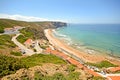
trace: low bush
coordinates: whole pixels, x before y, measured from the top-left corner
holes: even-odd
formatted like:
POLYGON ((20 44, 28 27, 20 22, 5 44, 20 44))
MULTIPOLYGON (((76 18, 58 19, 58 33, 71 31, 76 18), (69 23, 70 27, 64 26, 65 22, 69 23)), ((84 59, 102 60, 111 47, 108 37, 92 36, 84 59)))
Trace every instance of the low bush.
POLYGON ((102 77, 96 76, 97 77, 93 77, 92 80, 106 80, 106 79, 102 77))
POLYGON ((12 37, 13 36, 7 35, 0 35, 0 46, 3 46, 11 48, 15 48, 17 46, 11 41, 12 37))
POLYGON ((33 48, 34 52, 38 52, 36 51, 38 50, 34 49, 33 48))
POLYGON ((26 68, 26 67, 21 61, 21 60, 16 58, 10 57, 3 55, 0 54, 0 77, 2 77, 9 74, 17 72, 15 71, 18 70, 21 68, 26 68))
POLYGON ((0 26, 0 33, 4 33, 4 28, 0 26))
POLYGON ((17 38, 17 39, 20 43, 24 43, 28 38, 23 35, 19 35, 17 38))
POLYGON ((104 68, 102 67, 106 68, 110 67, 114 67, 118 66, 111 63, 108 61, 102 61, 99 63, 86 63, 89 65, 95 66, 99 68, 104 68))
POLYGON ((50 54, 49 55, 39 54, 34 54, 34 55, 23 58, 22 57, 22 62, 26 64, 28 67, 32 67, 37 65, 41 65, 43 63, 47 63, 60 64, 66 64, 66 62, 60 58, 50 54))
POLYGON ((17 56, 21 56, 23 55, 19 52, 15 52, 13 51, 9 54, 17 56))
POLYGON ((61 73, 55 73, 55 74, 51 76, 47 76, 40 73, 41 72, 36 72, 34 76, 34 80, 79 80, 79 77, 80 73, 78 72, 69 73, 67 76, 65 76, 61 73))
POLYGON ((39 46, 43 49, 45 49, 49 46, 45 46, 41 45, 39 46))
POLYGON ((68 72, 73 72, 75 70, 75 66, 73 65, 69 65, 67 69, 68 72))
POLYGON ((70 72, 68 75, 66 80, 79 80, 80 72, 70 72))

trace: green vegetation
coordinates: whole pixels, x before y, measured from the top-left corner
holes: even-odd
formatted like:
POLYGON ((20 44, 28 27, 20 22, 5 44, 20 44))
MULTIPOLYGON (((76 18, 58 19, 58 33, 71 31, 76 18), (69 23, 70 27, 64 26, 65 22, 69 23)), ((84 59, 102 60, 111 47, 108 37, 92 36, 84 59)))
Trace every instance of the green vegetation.
POLYGON ((34 78, 34 80, 66 80, 64 75, 60 73, 57 73, 52 76, 46 76, 40 73, 41 72, 36 72, 34 78))
POLYGON ((23 34, 21 36, 20 34, 17 38, 18 41, 22 43, 24 43, 27 39, 32 38, 30 39, 34 39, 34 33, 30 31, 30 28, 26 27, 28 28, 24 28, 21 30, 19 31, 23 34))
POLYGON ((120 70, 116 71, 111 73, 116 74, 120 73, 120 70))
MULTIPOLYGON (((18 58, 11 57, 3 55, 0 54, 0 77, 13 73, 15 73, 15 71, 21 68, 27 68, 39 65, 42 65, 44 63, 48 63, 61 64, 65 64, 67 63, 63 60, 53 55, 47 55, 41 54, 37 54, 23 58, 18 59, 18 58)), ((16 52, 13 52, 12 51, 12 55, 14 53, 16 56, 16 53, 17 53, 18 56, 18 53, 16 52)))
POLYGON ((106 80, 106 79, 102 77, 96 76, 97 77, 93 77, 92 80, 106 80))
POLYGON ((19 59, 15 58, 2 55, 0 55, 0 77, 13 73, 15 73, 15 71, 20 69, 21 68, 25 68, 26 67, 19 59))
POLYGON ((0 26, 0 33, 4 33, 4 28, 0 26))
POLYGON ((50 54, 51 55, 38 54, 34 54, 34 55, 26 57, 27 58, 22 58, 22 62, 26 64, 26 66, 31 67, 38 65, 42 65, 42 63, 48 63, 61 64, 65 64, 67 63, 63 60, 55 56, 50 54))
POLYGON ((9 54, 17 56, 22 56, 21 52, 15 52, 13 51, 9 54))
POLYGON ((45 46, 41 45, 39 46, 43 49, 45 49, 49 46, 45 46))
POLYGON ((66 80, 79 80, 79 78, 80 72, 75 72, 75 70, 76 66, 71 64, 70 64, 67 69, 67 70, 69 73, 67 77, 66 76, 66 80))
POLYGON ((68 66, 67 71, 69 72, 73 72, 75 70, 75 66, 71 64, 71 65, 68 66))
POLYGON ((20 43, 24 43, 28 38, 23 35, 19 35, 17 38, 17 39, 20 43))
POLYGON ((12 37, 13 36, 7 35, 0 35, 0 46, 3 46, 11 48, 15 48, 17 46, 11 41, 12 37))
POLYGON ((46 76, 40 73, 41 72, 36 72, 34 78, 36 80, 79 80, 79 77, 80 73, 79 72, 75 72, 71 73, 66 76, 62 75, 64 74, 58 73, 57 73, 52 76, 46 76))
POLYGON ((25 37, 29 38, 33 38, 34 37, 34 33, 30 30, 32 29, 28 27, 26 28, 22 28, 24 29, 20 30, 20 34, 21 32, 25 37))
MULTIPOLYGON (((15 73, 15 71, 21 68, 26 68, 38 65, 42 65, 44 63, 48 63, 61 64, 65 64, 67 63, 63 60, 53 55, 49 55, 37 54, 31 56, 18 59, 13 57, 5 56, 0 54, 0 77, 2 77, 9 74, 14 73, 15 73)), ((10 28, 16 26, 18 26, 27 27, 19 31, 24 35, 21 35, 16 39, 22 43, 24 43, 28 38, 37 39, 43 39, 47 40, 47 39, 44 34, 44 29, 49 28, 53 28, 53 25, 55 29, 55 26, 50 22, 31 22, 19 21, 7 19, 0 19, 0 33, 4 33, 3 32, 5 28, 10 28)), ((12 41, 11 42, 12 36, 10 35, 0 35, 0 49, 3 50, 4 50, 2 53, 0 50, 0 53, 4 54, 3 52, 6 50, 7 50, 6 53, 10 51, 11 53, 9 53, 16 56, 20 56, 22 55, 18 52, 11 52, 16 46, 12 41)), ((27 80, 27 77, 25 77, 24 80, 27 80)))
POLYGON ((51 28, 55 25, 51 25, 51 22, 31 22, 19 21, 8 19, 0 19, 0 26, 1 30, 0 28, 1 32, 2 32, 4 28, 8 28, 9 27, 10 28, 14 26, 22 26, 28 28, 26 30, 22 31, 21 32, 25 34, 28 34, 27 36, 25 35, 25 37, 29 37, 28 36, 30 37, 31 34, 29 35, 28 31, 29 32, 34 33, 34 38, 41 39, 46 39, 47 41, 47 39, 44 34, 44 29, 52 27, 51 28))
POLYGON ((35 52, 37 52, 37 50, 35 49, 32 50, 35 52))
POLYGON ((69 73, 66 80, 79 80, 79 78, 80 72, 73 72, 69 73))
POLYGON ((107 61, 102 61, 99 63, 86 63, 89 65, 95 66, 99 68, 101 68, 106 67, 104 68, 112 67, 116 67, 118 65, 115 65, 107 61))
POLYGON ((52 76, 53 79, 51 80, 66 80, 64 75, 60 73, 57 73, 52 76))
POLYGON ((47 39, 44 34, 44 29, 51 28, 61 27, 66 25, 66 24, 59 22, 30 22, 20 21, 8 19, 0 19, 0 27, 4 28, 2 30, 5 28, 8 28, 9 26, 9 28, 14 26, 18 26, 29 27, 29 30, 27 31, 32 31, 30 32, 34 33, 34 38, 41 39, 46 39, 47 41, 47 39))
MULTIPOLYGON (((35 29, 34 28, 26 27, 27 28, 23 28, 23 29, 19 31, 23 34, 21 36, 20 34, 17 38, 18 41, 22 43, 23 43, 28 39, 30 39, 28 38, 35 40, 33 39, 38 39, 38 38, 40 35, 38 35, 39 32, 35 29)), ((44 35, 41 34, 41 39, 42 38, 45 38, 44 35)))
POLYGON ((27 22, 22 21, 18 21, 9 19, 0 19, 0 26, 4 27, 5 28, 12 27, 17 25, 22 26, 27 26, 28 25, 27 22))

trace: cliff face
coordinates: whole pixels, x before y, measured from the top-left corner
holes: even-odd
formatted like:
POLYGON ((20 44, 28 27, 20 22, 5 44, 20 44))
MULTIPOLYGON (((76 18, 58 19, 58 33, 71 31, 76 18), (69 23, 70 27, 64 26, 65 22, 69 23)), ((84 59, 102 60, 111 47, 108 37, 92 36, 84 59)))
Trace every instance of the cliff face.
POLYGON ((50 22, 46 21, 48 22, 31 22, 37 25, 38 26, 42 27, 43 29, 54 28, 64 27, 67 26, 67 23, 63 22, 54 22, 48 21, 50 22))
POLYGON ((67 23, 61 22, 51 22, 56 28, 63 27, 67 26, 67 23))

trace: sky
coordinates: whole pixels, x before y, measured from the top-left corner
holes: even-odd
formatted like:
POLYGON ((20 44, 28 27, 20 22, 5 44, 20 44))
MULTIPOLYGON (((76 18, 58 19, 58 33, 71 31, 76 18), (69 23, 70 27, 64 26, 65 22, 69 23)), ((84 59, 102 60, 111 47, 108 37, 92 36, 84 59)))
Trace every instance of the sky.
POLYGON ((50 21, 48 20, 55 21, 62 21, 72 23, 120 23, 120 0, 0 0, 0 18, 7 18, 19 20, 32 21, 50 21))

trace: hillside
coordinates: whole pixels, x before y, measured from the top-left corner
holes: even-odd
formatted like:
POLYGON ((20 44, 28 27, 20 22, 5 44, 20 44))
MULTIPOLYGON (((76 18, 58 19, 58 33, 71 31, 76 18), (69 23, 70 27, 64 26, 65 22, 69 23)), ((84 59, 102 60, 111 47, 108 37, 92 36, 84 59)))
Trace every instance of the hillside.
POLYGON ((56 28, 64 26, 67 26, 67 23, 61 22, 45 21, 43 22, 32 22, 20 21, 8 19, 0 19, 0 27, 7 28, 9 28, 15 26, 20 26, 29 27, 42 30, 42 29, 51 28, 56 28))
POLYGON ((88 80, 86 79, 93 80, 104 80, 104 78, 98 77, 94 77, 90 74, 86 72, 81 69, 80 69, 73 65, 69 64, 65 61, 61 59, 60 58, 53 55, 36 54, 31 56, 18 59, 19 58, 10 57, 2 55, 0 55, 1 64, 0 67, 1 67, 0 70, 1 74, 0 72, 0 76, 2 79, 0 80, 88 80), (5 65, 3 64, 6 63, 5 65))
MULTIPOLYGON (((30 22, 20 21, 8 19, 0 19, 0 33, 1 33, 3 32, 5 28, 10 28, 14 26, 18 26, 27 27, 19 31, 24 35, 20 35, 18 38, 18 41, 22 42, 22 43, 28 39, 28 38, 32 38, 33 40, 36 39, 42 39, 47 40, 47 39, 44 34, 44 29, 51 28, 55 28, 64 26, 68 25, 66 23, 58 22, 47 22, 49 21, 45 22, 30 22)), ((9 53, 8 51, 12 52, 10 51, 14 50, 12 49, 16 47, 15 45, 11 40, 12 36, 15 36, 13 35, 0 35, 0 53, 5 54, 9 53)), ((18 49, 14 49, 16 51, 18 49)))
MULTIPOLYGON (((20 80, 81 80, 88 80, 86 79, 93 80, 104 80, 104 78, 99 77, 95 77, 87 72, 88 71, 83 71, 82 69, 77 67, 74 65, 70 64, 66 61, 61 59, 61 58, 51 54, 45 53, 44 51, 39 54, 35 54, 31 56, 26 56, 21 54, 20 48, 15 45, 11 40, 13 36, 16 36, 13 34, 5 35, 1 34, 0 37, 0 80, 2 77, 2 80, 15 80, 13 79, 20 80)), ((19 35, 17 38, 18 41, 22 43, 23 43, 28 39, 30 38, 34 40, 43 40, 47 42, 49 46, 49 44, 46 37, 45 36, 43 30, 49 28, 56 28, 66 26, 68 25, 66 23, 58 22, 31 22, 19 21, 7 19, 0 19, 0 25, 1 31, 5 29, 6 28, 10 28, 14 26, 21 26, 26 28, 21 29, 20 32, 23 35, 19 35)), ((42 45, 44 47, 46 46, 42 45)), ((43 48, 44 50, 46 49, 44 48, 43 48)), ((45 43, 44 43, 43 44, 47 44, 45 43)), ((39 46, 41 47, 41 45, 39 46)))
POLYGON ((9 28, 15 26, 29 27, 28 30, 29 31, 33 32, 35 35, 33 35, 38 37, 36 38, 42 38, 46 39, 43 31, 45 30, 43 29, 52 28, 56 28, 64 26, 67 26, 67 24, 62 22, 47 22, 49 21, 45 22, 32 22, 20 21, 8 19, 0 19, 0 32, 3 32, 4 28, 9 28))

